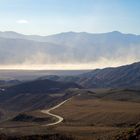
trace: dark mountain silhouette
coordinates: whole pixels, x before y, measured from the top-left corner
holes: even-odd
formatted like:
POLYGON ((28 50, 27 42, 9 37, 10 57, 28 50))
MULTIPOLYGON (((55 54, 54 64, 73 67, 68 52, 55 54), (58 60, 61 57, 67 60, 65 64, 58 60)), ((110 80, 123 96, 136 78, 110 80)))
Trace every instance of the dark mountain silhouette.
POLYGON ((56 103, 59 102, 60 102, 73 95, 72 94, 68 95, 67 95, 65 91, 72 88, 77 89, 82 88, 79 85, 72 82, 61 82, 49 80, 45 79, 47 80, 38 80, 27 82, 26 82, 12 86, 9 87, 4 90, 6 91, 1 92, 0 97, 0 108, 6 109, 7 110, 20 111, 33 110, 51 106, 56 103), (53 96, 53 94, 59 94, 58 96, 56 95, 53 96))
POLYGON ((59 82, 46 79, 44 80, 37 80, 23 83, 7 88, 5 92, 8 93, 14 94, 25 93, 37 94, 50 93, 60 92, 65 90, 69 88, 81 88, 81 86, 78 86, 80 85, 73 83, 75 82, 59 82))

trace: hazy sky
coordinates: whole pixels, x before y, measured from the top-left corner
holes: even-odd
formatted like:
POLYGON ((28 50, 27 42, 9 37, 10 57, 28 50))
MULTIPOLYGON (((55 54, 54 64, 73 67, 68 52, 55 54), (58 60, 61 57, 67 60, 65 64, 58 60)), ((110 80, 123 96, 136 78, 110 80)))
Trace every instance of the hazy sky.
POLYGON ((0 30, 5 31, 9 30, 27 34, 36 34, 45 35, 57 33, 62 32, 72 31, 81 32, 107 32, 111 31, 116 30, 127 33, 133 33, 140 34, 140 27, 139 29, 140 21, 140 0, 0 0, 0 30))

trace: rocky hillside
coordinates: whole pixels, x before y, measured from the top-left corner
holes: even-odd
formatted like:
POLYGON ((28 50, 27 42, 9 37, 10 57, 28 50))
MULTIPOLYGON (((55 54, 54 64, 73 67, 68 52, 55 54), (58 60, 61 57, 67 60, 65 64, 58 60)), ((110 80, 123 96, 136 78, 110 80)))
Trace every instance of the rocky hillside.
POLYGON ((82 86, 86 88, 139 88, 140 86, 140 62, 136 63, 134 63, 134 64, 117 67, 113 68, 97 69, 87 73, 81 74, 77 76, 51 76, 41 77, 44 79, 52 79, 58 81, 62 81, 73 82, 73 81, 82 86))

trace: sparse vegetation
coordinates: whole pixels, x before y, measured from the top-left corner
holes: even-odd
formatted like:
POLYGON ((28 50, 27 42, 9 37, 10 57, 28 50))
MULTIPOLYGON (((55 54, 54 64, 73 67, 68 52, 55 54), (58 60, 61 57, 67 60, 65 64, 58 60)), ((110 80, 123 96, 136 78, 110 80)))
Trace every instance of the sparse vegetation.
POLYGON ((0 134, 0 140, 76 140, 74 138, 70 136, 57 134, 47 135, 39 135, 25 136, 15 137, 17 136, 8 136, 4 134, 0 134))
MULTIPOLYGON (((73 78, 73 76, 68 77, 50 76, 50 78, 56 78, 57 81, 47 80, 48 76, 32 81, 25 82, 6 88, 5 90, 1 90, 0 99, 0 117, 1 121, 0 126, 1 126, 0 131, 2 133, 1 138, 9 140, 9 138, 15 140, 33 139, 37 139, 41 140, 47 138, 48 140, 71 139, 70 135, 79 140, 94 140, 101 139, 99 140, 117 139, 128 140, 135 139, 137 140, 139 137, 139 123, 134 129, 134 127, 140 120, 140 93, 139 89, 120 88, 84 89, 79 85, 72 82, 68 82, 70 80, 77 82, 77 78, 73 78), (47 109, 66 100, 66 99, 70 99, 66 103, 51 112, 60 116, 64 118, 63 122, 60 123, 55 126, 51 126, 47 127, 45 124, 55 122, 55 117, 41 113, 41 109, 47 109), (64 83, 65 79, 67 82, 64 83)), ((91 75, 91 73, 87 73, 84 75, 78 75, 82 78, 79 84, 81 84, 83 77, 91 75)), ((86 82, 88 83, 88 79, 85 79, 86 82)), ((137 63, 132 66, 137 66, 137 63)), ((92 72, 92 77, 94 75, 92 72)))

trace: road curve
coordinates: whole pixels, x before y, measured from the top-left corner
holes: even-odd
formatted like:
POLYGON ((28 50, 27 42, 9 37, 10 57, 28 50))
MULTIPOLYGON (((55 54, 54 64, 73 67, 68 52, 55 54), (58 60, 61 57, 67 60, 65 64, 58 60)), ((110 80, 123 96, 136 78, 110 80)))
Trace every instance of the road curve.
POLYGON ((56 122, 52 123, 50 123, 42 126, 51 126, 56 125, 62 122, 64 118, 58 115, 51 113, 49 112, 61 106, 66 102, 70 99, 68 99, 55 106, 47 110, 41 110, 42 113, 49 115, 58 119, 56 122))

